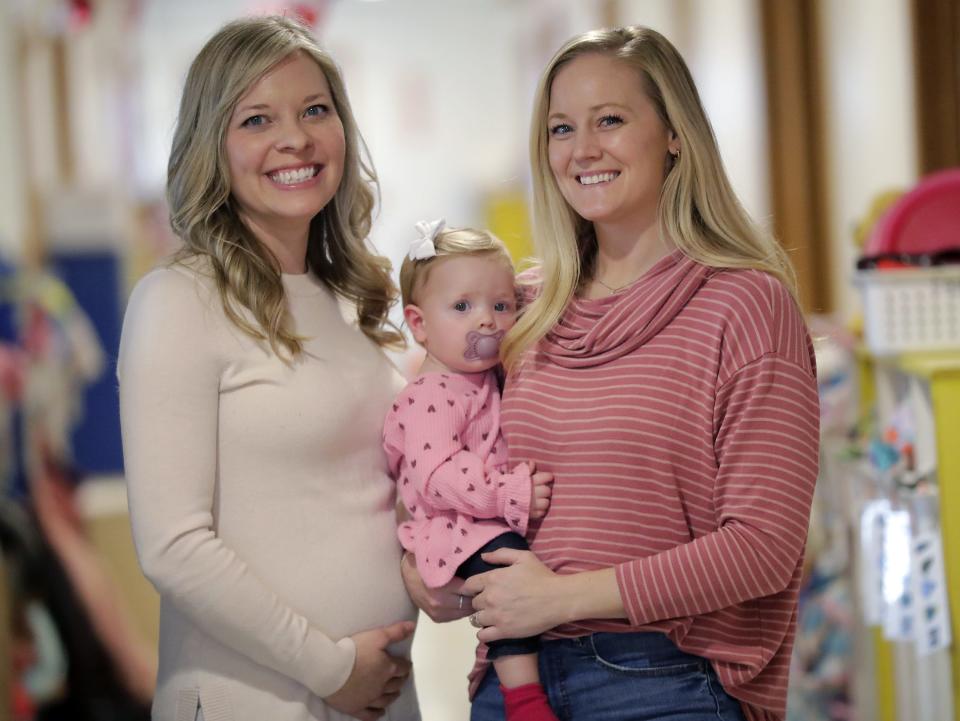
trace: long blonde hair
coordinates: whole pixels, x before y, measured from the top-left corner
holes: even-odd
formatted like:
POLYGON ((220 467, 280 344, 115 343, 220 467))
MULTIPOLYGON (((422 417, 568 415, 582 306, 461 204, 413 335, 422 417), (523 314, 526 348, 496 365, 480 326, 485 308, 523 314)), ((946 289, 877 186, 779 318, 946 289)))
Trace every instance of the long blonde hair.
POLYGON ((302 350, 301 338, 290 329, 279 262, 241 220, 235 199, 231 196, 228 166, 224 146, 228 123, 241 96, 270 69, 294 53, 301 52, 317 63, 327 80, 335 109, 344 128, 345 152, 343 175, 334 197, 310 223, 306 263, 337 295, 355 305, 359 329, 379 345, 401 345, 404 337, 386 318, 397 295, 388 260, 371 252, 366 243, 371 226, 377 180, 358 130, 338 66, 302 25, 284 16, 250 17, 227 24, 208 41, 192 63, 186 79, 168 166, 167 194, 171 226, 184 243, 174 262, 200 257, 209 261, 226 315, 250 336, 268 341, 274 352, 295 356, 302 350), (254 322, 247 319, 242 309, 248 310, 254 322))
POLYGON ((756 268, 777 277, 796 295, 795 275, 785 251, 774 238, 753 223, 735 195, 723 166, 717 143, 691 75, 680 54, 666 38, 649 28, 635 26, 587 32, 568 41, 556 54, 543 73, 536 92, 530 137, 530 153, 533 181, 534 246, 539 260, 541 291, 503 341, 502 354, 505 365, 511 369, 526 350, 536 345, 556 324, 581 283, 591 275, 598 247, 592 224, 580 216, 566 202, 551 171, 548 156, 548 117, 552 84, 559 70, 577 57, 591 52, 607 55, 632 67, 665 126, 679 138, 680 156, 663 160, 669 167, 661 191, 657 215, 662 234, 687 256, 712 268, 756 268))

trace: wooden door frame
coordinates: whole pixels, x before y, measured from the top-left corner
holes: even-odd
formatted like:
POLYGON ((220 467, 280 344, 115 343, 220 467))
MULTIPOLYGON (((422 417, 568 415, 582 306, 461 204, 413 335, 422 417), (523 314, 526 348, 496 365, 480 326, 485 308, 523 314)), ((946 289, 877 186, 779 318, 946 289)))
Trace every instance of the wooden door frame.
POLYGON ((921 176, 943 168, 960 166, 960 0, 911 0, 913 28, 915 94, 917 127, 918 171, 921 176))
POLYGON ((829 266, 829 181, 827 166, 823 80, 821 70, 821 49, 818 0, 758 0, 765 64, 771 199, 775 234, 788 251, 797 271, 801 302, 805 311, 823 313, 833 311, 829 266))

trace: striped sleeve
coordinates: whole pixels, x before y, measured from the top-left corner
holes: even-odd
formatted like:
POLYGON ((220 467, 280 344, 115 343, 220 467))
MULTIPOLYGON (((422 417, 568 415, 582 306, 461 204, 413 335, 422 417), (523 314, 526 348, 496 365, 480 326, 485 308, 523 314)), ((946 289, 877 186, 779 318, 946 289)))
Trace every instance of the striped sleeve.
POLYGON ((787 588, 802 557, 812 496, 818 469, 819 408, 815 377, 806 368, 771 352, 737 370, 718 391, 714 413, 715 451, 718 467, 715 495, 717 530, 660 553, 619 565, 615 571, 628 619, 637 626, 665 619, 701 615, 752 599, 776 594, 787 588))

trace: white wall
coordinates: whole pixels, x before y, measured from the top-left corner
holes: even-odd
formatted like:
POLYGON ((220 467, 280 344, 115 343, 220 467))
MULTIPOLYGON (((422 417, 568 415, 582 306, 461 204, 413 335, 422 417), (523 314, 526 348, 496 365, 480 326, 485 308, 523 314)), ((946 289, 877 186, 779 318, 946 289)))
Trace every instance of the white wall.
POLYGON ((222 24, 241 15, 247 4, 241 0, 205 0, 199 3, 188 0, 147 0, 143 3, 142 18, 138 36, 134 40, 139 86, 138 98, 132 115, 134 124, 132 129, 138 149, 134 159, 133 178, 137 194, 147 197, 161 197, 164 191, 167 164, 183 82, 190 63, 203 44, 222 24))
POLYGON ((764 85, 763 53, 759 13, 755 0, 622 0, 618 21, 625 25, 639 24, 651 27, 667 37, 684 57, 695 80, 708 116, 712 124, 730 180, 742 203, 755 220, 771 227, 768 161, 767 154, 766 97, 764 85))
POLYGON ((831 179, 830 265, 833 296, 840 316, 848 321, 858 312, 859 300, 850 281, 858 251, 853 245, 852 228, 866 215, 873 199, 885 190, 911 187, 917 178, 916 128, 910 10, 908 0, 845 0, 820 3, 828 115, 826 125, 828 144, 828 173, 831 179))
POLYGON ((734 188, 747 210, 756 220, 772 227, 767 148, 767 117, 762 44, 759 13, 755 0, 698 0, 691 4, 691 46, 688 59, 705 107, 715 131, 726 168, 734 188))
POLYGON ((482 198, 485 191, 520 180, 525 170, 526 111, 515 78, 518 5, 487 0, 465 3, 442 0, 399 0, 387 2, 340 2, 333 6, 322 40, 342 65, 359 125, 367 142, 381 181, 382 207, 373 232, 373 242, 398 264, 408 246, 416 220, 445 216, 451 225, 482 224, 482 198))

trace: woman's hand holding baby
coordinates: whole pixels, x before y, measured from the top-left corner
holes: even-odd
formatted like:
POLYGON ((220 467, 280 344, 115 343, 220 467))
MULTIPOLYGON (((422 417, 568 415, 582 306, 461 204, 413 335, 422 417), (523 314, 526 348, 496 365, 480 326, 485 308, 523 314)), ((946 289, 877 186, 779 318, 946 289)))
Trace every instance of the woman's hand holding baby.
POLYGON ((473 612, 469 599, 459 593, 464 581, 456 576, 447 584, 439 588, 431 589, 426 586, 416 567, 416 559, 413 553, 405 552, 401 561, 401 575, 408 593, 415 605, 426 613, 434 622, 441 623, 461 619, 473 612))

